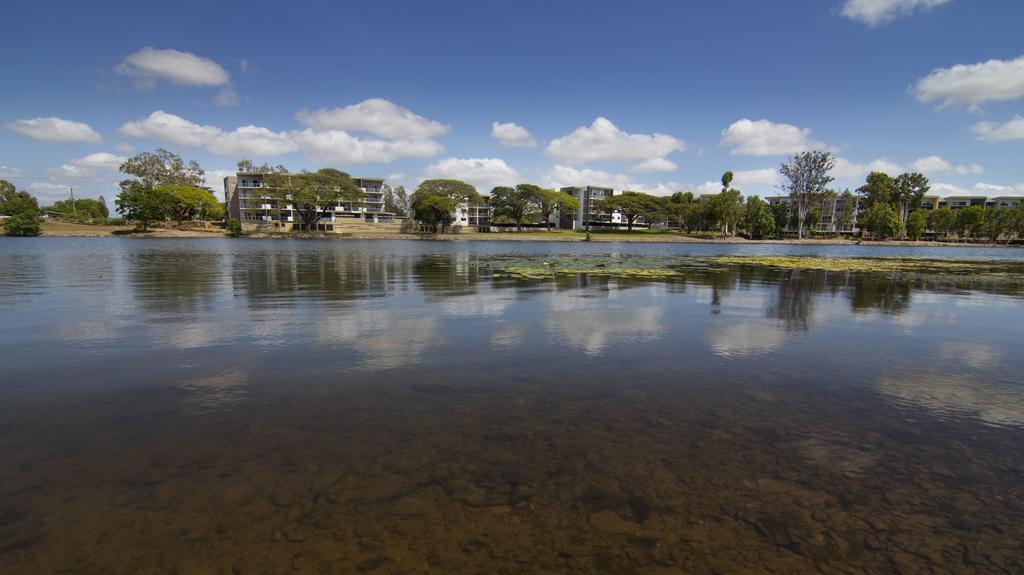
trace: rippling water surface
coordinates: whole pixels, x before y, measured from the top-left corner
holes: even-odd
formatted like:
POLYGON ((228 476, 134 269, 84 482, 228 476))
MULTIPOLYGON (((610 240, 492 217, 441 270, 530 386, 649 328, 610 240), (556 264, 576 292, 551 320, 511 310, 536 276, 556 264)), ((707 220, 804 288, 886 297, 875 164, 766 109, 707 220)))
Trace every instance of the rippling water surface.
POLYGON ((981 572, 1024 573, 1024 279, 1024 253, 1014 250, 624 244, 84 239, 0 240, 0 573, 266 573, 476 573, 981 572), (739 265, 690 270, 671 281, 620 280, 583 275, 536 281, 493 277, 495 260, 608 253, 616 257, 740 254, 1007 259, 1007 271, 994 277, 799 271, 739 265))

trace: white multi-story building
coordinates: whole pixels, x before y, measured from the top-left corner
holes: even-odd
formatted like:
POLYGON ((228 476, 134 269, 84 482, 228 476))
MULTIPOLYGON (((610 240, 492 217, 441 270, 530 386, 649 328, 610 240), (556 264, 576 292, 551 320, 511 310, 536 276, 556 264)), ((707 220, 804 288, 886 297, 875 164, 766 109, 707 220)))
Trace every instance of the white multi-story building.
MULTIPOLYGON (((841 195, 823 197, 819 206, 821 217, 814 231, 818 233, 855 233, 859 231, 857 222, 860 210, 860 197, 854 196, 848 200, 852 203, 852 223, 842 226, 840 222, 843 212, 848 209, 847 200, 841 195)), ((764 199, 770 205, 785 205, 793 207, 795 200, 789 196, 769 196, 764 199)), ((784 231, 795 232, 795 227, 788 224, 784 231)))
MULTIPOLYGON (((264 182, 266 174, 262 172, 239 172, 234 176, 228 176, 224 178, 225 196, 229 218, 250 226, 291 228, 291 224, 296 221, 292 204, 276 199, 264 182)), ((351 179, 364 193, 363 198, 356 202, 343 202, 333 206, 325 206, 320 209, 322 216, 318 224, 321 231, 333 231, 333 223, 346 218, 375 223, 388 222, 393 220, 395 214, 385 211, 383 193, 384 180, 380 178, 356 178, 351 179)))
POLYGON ((622 224, 622 219, 620 214, 601 209, 597 205, 597 201, 614 196, 613 188, 590 186, 582 187, 564 187, 559 191, 571 195, 579 204, 579 210, 561 212, 558 221, 558 227, 579 230, 590 228, 600 228, 617 227, 622 224))

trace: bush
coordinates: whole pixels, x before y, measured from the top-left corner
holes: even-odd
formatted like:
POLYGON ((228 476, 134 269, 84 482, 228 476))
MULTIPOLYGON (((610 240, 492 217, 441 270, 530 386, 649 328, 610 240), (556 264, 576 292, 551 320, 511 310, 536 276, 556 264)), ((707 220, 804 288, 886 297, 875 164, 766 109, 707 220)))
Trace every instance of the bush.
POLYGON ((914 211, 908 216, 907 223, 907 234, 909 238, 915 241, 920 240, 923 235, 926 228, 926 217, 922 211, 914 211))
POLYGON ((881 203, 875 203, 865 213, 863 217, 863 225, 874 235, 883 239, 887 237, 898 237, 903 230, 903 223, 900 217, 892 207, 887 204, 881 203))
POLYGON ((33 210, 19 210, 4 220, 4 234, 8 236, 39 236, 41 232, 38 214, 33 210))
POLYGON ((240 221, 236 220, 229 220, 226 225, 227 232, 226 232, 229 237, 239 237, 243 235, 242 227, 240 221))

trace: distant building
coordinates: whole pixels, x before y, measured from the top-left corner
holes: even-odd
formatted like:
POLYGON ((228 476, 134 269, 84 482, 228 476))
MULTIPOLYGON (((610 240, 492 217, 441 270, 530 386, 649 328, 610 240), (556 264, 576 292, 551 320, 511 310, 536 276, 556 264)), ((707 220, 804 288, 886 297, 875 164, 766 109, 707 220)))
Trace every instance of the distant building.
POLYGON ((947 207, 954 210, 975 206, 985 207, 987 196, 949 196, 939 201, 939 207, 947 207))
MULTIPOLYGON (((860 198, 856 196, 848 199, 841 195, 832 195, 822 199, 819 206, 821 217, 815 229, 815 233, 847 233, 852 234, 859 232, 858 217, 860 213, 860 198), (844 225, 841 221, 843 213, 852 207, 852 221, 844 225), (850 207, 846 203, 850 201, 850 207)), ((770 205, 782 204, 793 207, 795 200, 789 196, 771 196, 764 199, 770 205)), ((784 231, 789 232, 798 232, 791 219, 784 231)))
POLYGON ((492 213, 492 208, 489 203, 489 196, 482 196, 482 201, 478 203, 463 202, 458 206, 453 214, 453 224, 466 227, 481 228, 489 227, 492 213))
POLYGON ((559 213, 558 227, 577 230, 581 230, 595 227, 599 228, 618 227, 622 222, 620 214, 601 209, 596 205, 599 200, 612 197, 614 193, 612 188, 589 186, 582 187, 564 187, 559 190, 573 197, 579 204, 579 209, 572 211, 566 210, 559 213))
POLYGON ((1024 202, 1024 197, 1020 196, 999 196, 997 197, 987 198, 985 206, 991 208, 1007 208, 1014 209, 1020 207, 1024 202))
MULTIPOLYGON (((296 220, 291 204, 277 200, 263 181, 267 174, 260 172, 239 172, 235 175, 224 177, 225 198, 228 209, 228 218, 249 226, 291 228, 296 220)), ((385 211, 383 190, 384 180, 380 178, 365 178, 357 177, 352 180, 364 193, 363 200, 356 202, 342 202, 336 205, 321 207, 322 217, 318 224, 320 231, 334 231, 334 222, 350 220, 372 223, 391 222, 395 214, 385 211)))

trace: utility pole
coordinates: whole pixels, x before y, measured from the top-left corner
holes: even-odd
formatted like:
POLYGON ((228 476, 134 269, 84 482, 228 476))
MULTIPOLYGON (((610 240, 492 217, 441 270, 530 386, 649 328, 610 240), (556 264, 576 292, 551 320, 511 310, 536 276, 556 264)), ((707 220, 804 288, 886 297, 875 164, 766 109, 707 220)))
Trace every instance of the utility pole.
POLYGON ((73 215, 77 217, 77 211, 74 198, 73 192, 73 188, 69 188, 70 198, 73 210, 73 215))

